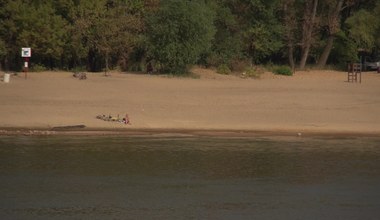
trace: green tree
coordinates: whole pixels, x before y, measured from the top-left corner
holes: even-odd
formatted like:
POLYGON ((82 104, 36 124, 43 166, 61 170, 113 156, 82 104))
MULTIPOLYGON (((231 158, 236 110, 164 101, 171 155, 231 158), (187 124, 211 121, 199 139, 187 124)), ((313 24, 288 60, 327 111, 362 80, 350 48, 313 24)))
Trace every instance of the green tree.
POLYGON ((236 15, 233 14, 230 7, 227 4, 228 1, 222 0, 213 2, 211 6, 215 12, 215 16, 214 25, 216 29, 216 33, 212 43, 211 51, 207 56, 207 60, 205 61, 207 65, 218 66, 222 64, 230 64, 233 59, 244 59, 242 37, 242 33, 240 29, 238 24, 236 15))
POLYGON ((283 30, 277 14, 280 8, 280 0, 236 0, 234 1, 228 1, 228 4, 234 14, 236 15, 241 33, 243 46, 244 47, 243 52, 248 55, 249 55, 253 62, 258 63, 262 62, 269 58, 272 55, 278 52, 283 45, 282 36, 283 30))
POLYGON ((376 7, 372 11, 368 11, 364 9, 360 10, 351 17, 347 19, 346 23, 348 24, 349 28, 350 37, 356 42, 359 48, 368 50, 372 50, 376 46, 380 47, 380 38, 379 40, 380 32, 380 17, 379 19, 380 11, 380 3, 378 3, 376 7))
MULTIPOLYGON (((357 55, 355 50, 356 44, 351 38, 345 21, 357 13, 358 10, 363 9, 373 8, 377 0, 310 0, 282 0, 283 24, 285 28, 285 41, 287 46, 289 62, 292 65, 298 57, 300 61, 300 69, 304 68, 312 53, 317 61, 319 68, 324 68, 332 52, 335 56, 330 59, 334 63, 341 63, 345 60, 354 60, 357 55), (302 19, 296 19, 302 16, 302 19)), ((363 19, 363 15, 359 15, 360 18, 363 19)))
POLYGON ((6 50, 6 46, 5 42, 1 39, 0 40, 0 72, 2 69, 2 61, 4 58, 7 52, 6 50))
POLYGON ((5 6, 5 0, 0 0, 0 34, 0 71, 4 68, 2 67, 4 59, 6 57, 7 51, 7 46, 4 40, 3 39, 4 36, 1 35, 4 31, 4 26, 3 28, 4 22, 2 21, 1 20, 5 18, 4 14, 4 10, 3 10, 5 6))
POLYGON ((314 35, 316 23, 317 9, 319 1, 317 0, 312 0, 310 1, 306 0, 304 6, 304 10, 302 26, 302 39, 300 44, 301 46, 301 55, 299 67, 300 69, 304 69, 306 65, 312 45, 315 42, 314 35))
MULTIPOLYGON (((58 65, 63 55, 65 43, 68 37, 67 26, 67 22, 62 17, 55 14, 55 10, 49 2, 41 2, 41 4, 34 3, 31 1, 17 0, 6 2, 1 12, 0 35, 4 42, 6 42, 6 51, 5 60, 9 60, 14 65, 19 64, 21 47, 32 47, 33 55, 32 59, 34 63, 45 63, 52 68, 58 65)), ((15 66, 11 66, 11 68, 18 68, 15 66)))
POLYGON ((109 1, 104 0, 95 2, 87 0, 81 2, 76 11, 76 15, 73 32, 73 41, 78 43, 74 47, 74 52, 78 58, 79 57, 87 56, 89 58, 90 70, 95 71, 101 68, 97 59, 100 58, 104 60, 103 62, 106 76, 110 65, 110 61, 111 57, 120 58, 122 54, 132 51, 138 39, 138 35, 142 30, 142 19, 135 11, 134 7, 130 8, 130 2, 116 1, 109 1))
POLYGON ((147 27, 147 32, 148 52, 151 57, 161 65, 160 71, 165 72, 169 72, 179 74, 186 72, 188 64, 194 64, 200 57, 200 55, 209 49, 215 32, 213 24, 213 13, 202 0, 194 1, 163 0, 159 9, 156 13, 149 17, 147 27))
POLYGON ((327 9, 326 11, 328 11, 326 18, 327 22, 326 28, 328 37, 327 38, 326 44, 324 49, 318 61, 318 64, 319 68, 323 68, 325 66, 330 53, 333 47, 333 44, 336 37, 336 35, 340 30, 340 15, 343 8, 344 0, 324 0, 326 1, 327 9))
POLYGON ((295 59, 294 55, 296 40, 297 23, 296 19, 296 15, 297 11, 295 6, 294 8, 295 0, 282 0, 282 9, 283 13, 282 18, 284 29, 284 40, 286 47, 287 52, 286 52, 289 64, 292 70, 296 69, 295 68, 295 59))
POLYGON ((331 51, 331 53, 329 59, 330 62, 344 69, 346 68, 347 64, 347 63, 360 61, 359 60, 358 55, 358 49, 357 45, 353 39, 346 35, 348 34, 343 31, 340 31, 336 34, 335 35, 334 46, 331 51))

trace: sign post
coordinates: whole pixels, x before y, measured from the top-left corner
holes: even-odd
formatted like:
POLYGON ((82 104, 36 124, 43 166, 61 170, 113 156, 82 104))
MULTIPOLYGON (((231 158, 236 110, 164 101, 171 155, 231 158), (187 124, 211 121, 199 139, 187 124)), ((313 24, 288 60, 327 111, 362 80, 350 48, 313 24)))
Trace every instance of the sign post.
POLYGON ((29 68, 29 59, 31 56, 31 48, 30 48, 24 47, 26 48, 21 48, 21 57, 25 58, 24 59, 24 65, 23 70, 25 77, 25 79, 27 79, 27 75, 29 68))

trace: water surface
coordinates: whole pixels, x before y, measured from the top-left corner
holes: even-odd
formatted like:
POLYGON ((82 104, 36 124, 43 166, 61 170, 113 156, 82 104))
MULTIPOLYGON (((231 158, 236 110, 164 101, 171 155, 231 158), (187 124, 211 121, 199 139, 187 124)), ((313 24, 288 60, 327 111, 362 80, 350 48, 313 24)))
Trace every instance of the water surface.
POLYGON ((0 137, 0 219, 378 219, 380 215, 380 138, 280 138, 164 137, 152 137, 0 137))

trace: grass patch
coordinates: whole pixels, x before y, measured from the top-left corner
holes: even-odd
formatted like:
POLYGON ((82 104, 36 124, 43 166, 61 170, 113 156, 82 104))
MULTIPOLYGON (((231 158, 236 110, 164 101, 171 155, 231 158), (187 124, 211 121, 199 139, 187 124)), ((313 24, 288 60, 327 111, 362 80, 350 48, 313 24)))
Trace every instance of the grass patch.
POLYGON ((293 74, 293 72, 290 67, 286 66, 276 66, 278 67, 273 67, 272 72, 279 75, 290 76, 294 75, 293 74))

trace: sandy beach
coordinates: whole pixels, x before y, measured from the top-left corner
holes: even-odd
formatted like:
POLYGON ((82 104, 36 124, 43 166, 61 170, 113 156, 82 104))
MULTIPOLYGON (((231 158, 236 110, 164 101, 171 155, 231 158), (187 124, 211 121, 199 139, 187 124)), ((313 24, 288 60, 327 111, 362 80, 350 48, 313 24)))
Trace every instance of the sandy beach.
POLYGON ((298 72, 292 77, 278 76, 267 72, 259 79, 245 79, 235 76, 226 76, 217 74, 210 70, 196 68, 192 71, 199 77, 182 78, 131 73, 112 72, 110 77, 106 77, 101 73, 87 73, 87 80, 75 79, 70 72, 50 72, 28 73, 27 80, 22 73, 11 77, 9 83, 0 82, 0 127, 3 132, 12 129, 33 129, 48 130, 60 126, 85 125, 87 130, 117 130, 121 131, 166 129, 197 130, 268 132, 288 132, 296 134, 318 133, 325 134, 347 133, 380 135, 380 74, 373 72, 365 72, 362 76, 362 83, 347 83, 347 73, 335 71, 308 71, 298 72), (123 117, 128 114, 132 125, 100 120, 95 117, 102 114, 123 117))

